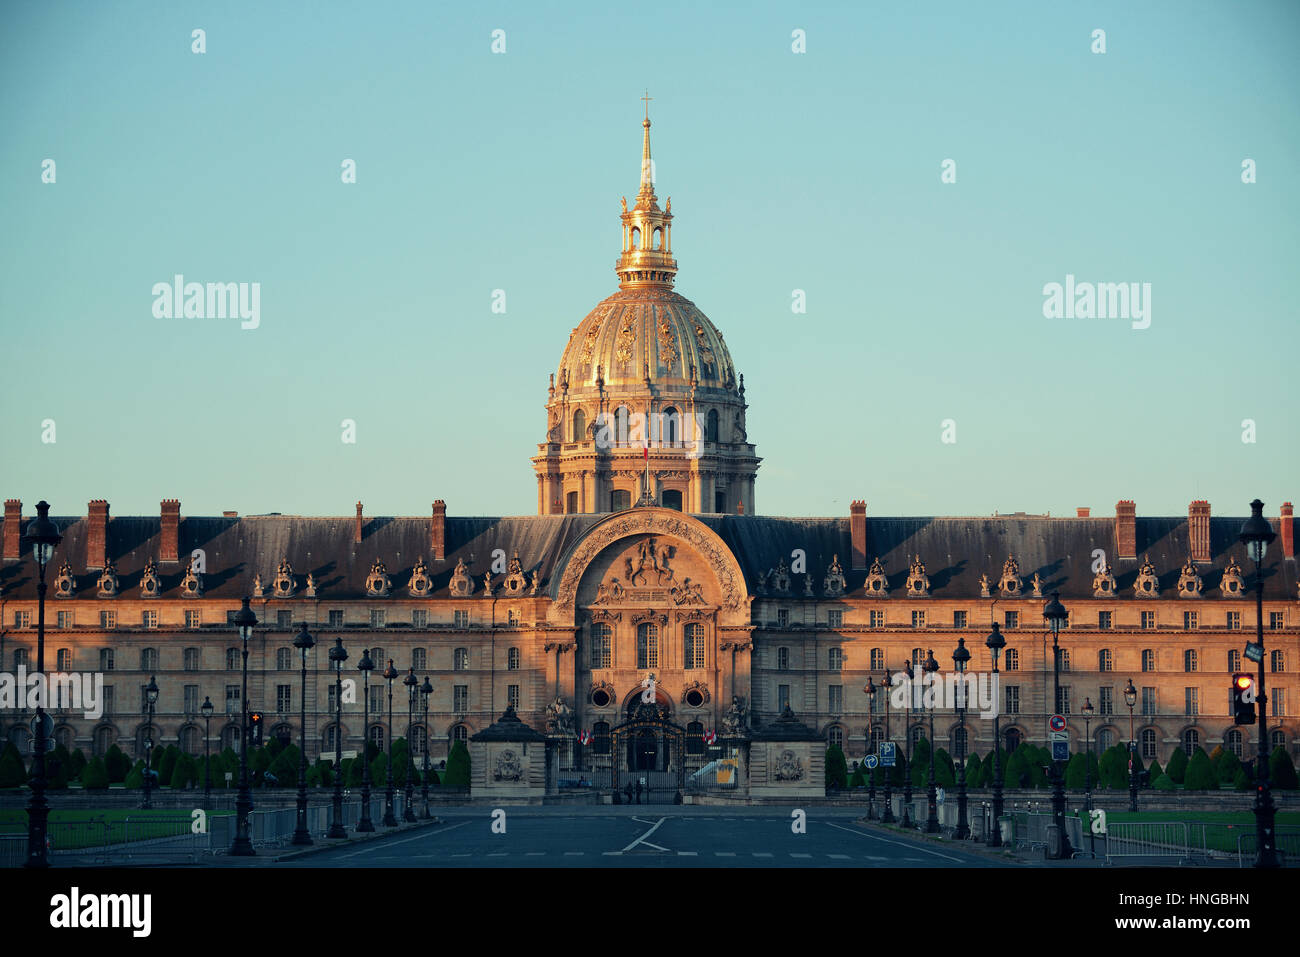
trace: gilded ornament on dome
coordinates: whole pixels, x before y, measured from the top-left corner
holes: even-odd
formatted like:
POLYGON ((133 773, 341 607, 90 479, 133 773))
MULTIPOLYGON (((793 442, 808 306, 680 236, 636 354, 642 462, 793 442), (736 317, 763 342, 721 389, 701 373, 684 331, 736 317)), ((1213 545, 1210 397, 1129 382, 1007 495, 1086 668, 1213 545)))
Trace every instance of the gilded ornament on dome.
POLYGON ((670 366, 676 362, 678 356, 671 322, 666 318, 661 318, 658 325, 659 357, 663 365, 670 366))

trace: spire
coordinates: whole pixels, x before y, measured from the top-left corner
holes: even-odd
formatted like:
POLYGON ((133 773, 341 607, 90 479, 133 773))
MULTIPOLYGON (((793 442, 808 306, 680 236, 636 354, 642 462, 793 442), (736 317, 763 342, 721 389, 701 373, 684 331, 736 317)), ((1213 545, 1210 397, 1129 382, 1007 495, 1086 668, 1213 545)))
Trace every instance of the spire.
POLYGON ((671 200, 666 210, 660 210, 654 188, 654 165, 651 156, 648 104, 651 99, 647 93, 643 98, 646 110, 643 122, 643 143, 639 189, 634 207, 630 211, 624 198, 622 215, 623 233, 622 253, 616 266, 621 286, 661 285, 671 287, 676 271, 676 263, 671 254, 671 200))

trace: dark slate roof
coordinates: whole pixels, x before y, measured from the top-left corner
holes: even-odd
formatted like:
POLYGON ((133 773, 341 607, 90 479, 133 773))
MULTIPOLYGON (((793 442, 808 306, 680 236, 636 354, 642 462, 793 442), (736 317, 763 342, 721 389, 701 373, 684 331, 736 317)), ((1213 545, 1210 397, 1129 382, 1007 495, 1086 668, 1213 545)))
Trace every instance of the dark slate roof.
POLYGON ((823 741, 823 736, 799 721, 787 704, 781 715, 772 722, 751 730, 750 735, 751 740, 766 741, 823 741))
POLYGON ((521 721, 517 715, 512 705, 507 705, 506 710, 499 719, 487 728, 471 736, 470 741, 527 742, 546 742, 546 736, 521 721))
MULTIPOLYGON (((236 518, 182 517, 179 529, 180 563, 160 566, 164 597, 179 597, 186 557, 197 547, 206 551, 205 597, 237 599, 249 593, 254 574, 260 572, 267 594, 281 557, 290 560, 301 598, 307 573, 312 571, 321 600, 365 598, 365 580, 375 558, 385 561, 395 596, 403 596, 417 557, 424 556, 434 583, 434 597, 444 597, 457 559, 464 559, 479 594, 497 548, 509 559, 517 553, 526 572, 539 574, 544 595, 561 559, 590 527, 607 516, 593 515, 446 518, 446 561, 430 561, 430 518, 370 518, 364 522, 362 543, 355 544, 353 517, 249 516, 236 518)), ((921 554, 936 597, 978 598, 981 573, 996 581, 1008 554, 1015 554, 1026 586, 1038 571, 1046 594, 1059 589, 1063 598, 1091 598, 1093 550, 1104 549, 1116 576, 1119 598, 1131 597, 1138 566, 1148 552, 1159 574, 1161 596, 1173 596, 1188 549, 1187 517, 1136 519, 1137 560, 1119 560, 1115 554, 1114 518, 1053 518, 1003 516, 983 518, 867 518, 867 561, 878 555, 884 562, 892 598, 902 596, 911 556, 921 554)), ((802 548, 817 598, 833 555, 838 555, 851 594, 861 591, 867 572, 851 568, 850 518, 791 518, 708 514, 693 516, 715 530, 736 555, 752 592, 763 574, 802 548)), ((107 529, 107 551, 117 566, 121 596, 136 596, 145 560, 159 556, 160 518, 112 517, 107 529)), ((1200 566, 1206 602, 1221 598, 1218 585, 1229 556, 1235 556, 1250 581, 1254 568, 1235 539, 1244 518, 1211 518, 1211 566, 1200 566)), ((85 569, 87 518, 55 518, 64 535, 48 574, 52 578, 65 558, 72 563, 78 598, 94 597, 99 571, 85 569)), ((1276 542, 1265 561, 1265 597, 1275 601, 1297 599, 1297 562, 1284 560, 1276 542)), ((20 561, 0 565, 0 587, 5 598, 35 598, 37 574, 27 546, 20 561)), ((791 598, 804 595, 804 574, 792 575, 791 598)))

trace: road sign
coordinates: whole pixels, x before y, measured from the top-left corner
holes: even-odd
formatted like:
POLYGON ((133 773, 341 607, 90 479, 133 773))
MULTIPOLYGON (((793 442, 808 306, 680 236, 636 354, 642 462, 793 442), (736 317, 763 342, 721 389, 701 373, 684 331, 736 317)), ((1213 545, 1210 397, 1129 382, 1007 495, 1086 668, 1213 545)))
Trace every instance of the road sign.
POLYGON ((1246 645, 1245 652, 1245 656, 1252 661, 1258 663, 1263 660, 1264 653, 1264 649, 1262 645, 1254 642, 1250 642, 1246 645))
POLYGON ((1051 742, 1068 742, 1068 735, 1066 732, 1052 731, 1049 736, 1051 742))
POLYGON ((1067 741, 1052 741, 1052 761, 1069 761, 1069 746, 1067 741))
POLYGON ((1066 719, 1061 714, 1053 714, 1049 720, 1049 730, 1056 732, 1063 732, 1066 728, 1066 719))
POLYGON ((875 755, 867 755, 864 760, 866 767, 874 770, 879 764, 879 758, 875 755))
POLYGON ((879 745, 879 758, 882 767, 894 767, 896 762, 896 745, 892 742, 881 742, 879 745))

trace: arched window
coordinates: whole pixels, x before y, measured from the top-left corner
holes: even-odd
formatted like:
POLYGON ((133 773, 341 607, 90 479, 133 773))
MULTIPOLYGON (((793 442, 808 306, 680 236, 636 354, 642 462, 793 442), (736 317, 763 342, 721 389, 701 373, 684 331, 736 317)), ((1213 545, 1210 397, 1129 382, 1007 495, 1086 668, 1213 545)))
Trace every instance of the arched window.
POLYGON ((468 731, 465 725, 458 724, 451 729, 451 739, 453 742, 457 741, 466 742, 468 739, 468 731))
POLYGON ((510 647, 507 653, 507 670, 519 670, 521 662, 521 653, 519 647, 510 647))
POLYGON ((841 671, 843 667, 843 651, 839 648, 830 648, 828 656, 828 670, 835 672, 841 671))
POLYGON ((878 724, 872 726, 870 731, 868 747, 868 753, 878 755, 880 750, 880 745, 884 740, 884 728, 878 724))
POLYGON ((1199 745, 1199 732, 1195 729, 1188 729, 1184 732, 1182 744, 1184 752, 1190 757, 1195 751, 1199 745))
POLYGON ((698 721, 692 721, 686 725, 686 753, 689 755, 700 755, 704 753, 705 749, 703 738, 703 724, 698 721))
POLYGON ((74 749, 75 735, 74 730, 65 724, 55 729, 54 736, 54 746, 62 745, 66 750, 70 751, 74 749))
POLYGON ((843 751, 844 737, 844 732, 842 727, 838 725, 833 725, 828 728, 827 735, 827 741, 828 747, 833 746, 838 747, 843 751))
POLYGON ((21 755, 26 756, 31 753, 32 745, 32 736, 30 732, 26 727, 18 726, 13 726, 9 732, 9 739, 14 745, 21 755))
POLYGON ((1239 730, 1233 729, 1228 731, 1225 737, 1225 743, 1228 749, 1239 759, 1243 757, 1243 738, 1242 734, 1239 730))
POLYGON ((924 648, 912 648, 911 655, 911 662, 915 673, 918 678, 920 677, 920 670, 922 665, 926 659, 926 653, 924 648))
POLYGON ((1115 743, 1113 730, 1108 729, 1101 729, 1096 734, 1096 742, 1098 751, 1103 752, 1110 749, 1115 743))
POLYGON ((384 726, 380 724, 370 726, 368 737, 369 743, 375 748, 380 751, 385 750, 386 735, 384 726))
POLYGON ((779 647, 777 650, 777 670, 781 671, 785 671, 789 670, 790 664, 790 653, 788 647, 779 647))
POLYGON ((101 726, 94 731, 94 755, 101 757, 105 756, 116 740, 116 732, 114 728, 110 726, 101 726))
POLYGON ((662 494, 662 507, 673 509, 679 511, 683 511, 683 496, 681 490, 671 489, 665 489, 662 494))
POLYGON ((1098 653, 1098 671, 1103 672, 1108 672, 1113 670, 1113 659, 1111 649, 1101 649, 1098 653))
POLYGON ((640 248, 641 236, 639 227, 633 227, 631 231, 631 236, 630 245, 632 249, 636 249, 640 248))
POLYGON ((293 670, 292 649, 288 647, 277 648, 276 656, 277 670, 284 671, 293 670))
POLYGON ((686 624, 684 631, 684 651, 683 660, 685 669, 700 669, 705 667, 704 640, 704 626, 698 623, 686 624))
POLYGON ((614 439, 613 446, 618 447, 627 447, 629 440, 629 432, 630 410, 625 406, 620 406, 615 410, 614 439))
POLYGON ((1155 730, 1151 729, 1144 729, 1141 733, 1140 737, 1141 741, 1141 753, 1144 760, 1154 759, 1156 756, 1157 738, 1155 730))
POLYGON ((572 423, 572 437, 571 441, 576 442, 584 441, 586 437, 586 417, 583 411, 580 409, 574 412, 572 423))
POLYGON ((593 735, 592 750, 594 754, 606 755, 610 753, 611 744, 610 727, 609 723, 604 721, 598 721, 593 724, 593 735))
POLYGON ((705 436, 706 441, 715 443, 719 441, 719 416, 716 410, 712 409, 707 413, 705 436))
POLYGON ((181 730, 180 739, 180 746, 181 750, 188 754, 193 755, 199 754, 202 749, 202 737, 200 729, 194 726, 187 726, 181 730))
POLYGON ((594 669, 611 667, 612 627, 604 623, 592 623, 591 631, 590 667, 594 669))
MULTIPOLYGON (((338 724, 330 724, 325 729, 323 750, 333 753, 340 745, 337 739, 338 733, 338 724)), ((239 728, 235 726, 230 726, 223 733, 223 743, 228 747, 238 747, 239 728), (230 731, 234 734, 228 736, 233 738, 234 744, 228 743, 227 738, 230 731)))
POLYGON ((453 671, 467 671, 469 668, 469 652, 468 648, 461 647, 454 650, 453 659, 453 671))
POLYGON ((1011 728, 1004 733, 1005 749, 1009 753, 1015 751, 1020 745, 1022 738, 1021 732, 1015 728, 1011 728))
POLYGON ((658 667, 658 628, 655 623, 645 622, 637 626, 637 669, 649 669, 658 667))
POLYGON ((579 495, 578 491, 574 490, 566 493, 565 502, 565 514, 577 514, 579 511, 579 495))
POLYGON ((1271 749, 1275 749, 1279 747, 1286 748, 1286 733, 1280 729, 1276 729, 1270 733, 1270 745, 1271 749))
POLYGON ((662 413, 660 441, 671 447, 677 446, 682 441, 680 416, 677 409, 670 407, 662 413))
POLYGON ((663 250, 663 230, 659 227, 655 227, 653 234, 654 243, 653 248, 656 250, 663 250))
POLYGON ((925 726, 918 724, 912 726, 909 732, 910 748, 910 753, 915 754, 916 750, 921 739, 925 737, 925 726))

